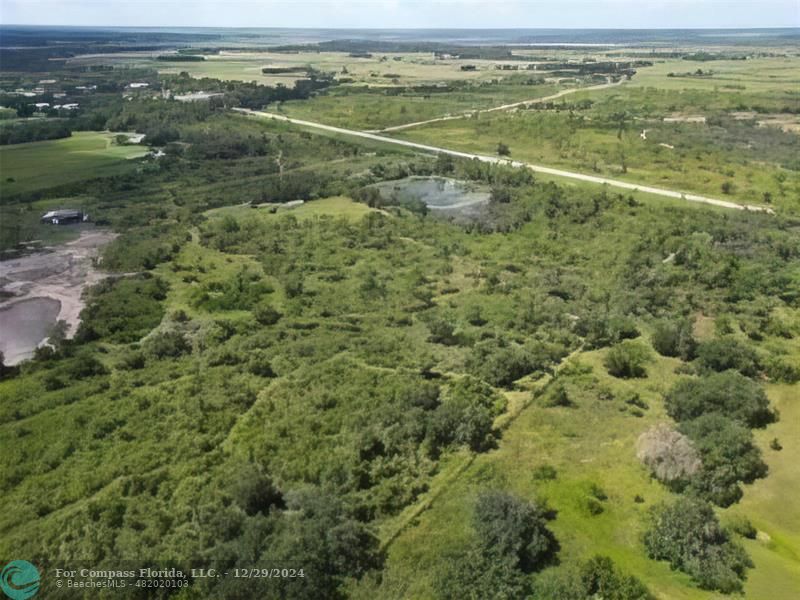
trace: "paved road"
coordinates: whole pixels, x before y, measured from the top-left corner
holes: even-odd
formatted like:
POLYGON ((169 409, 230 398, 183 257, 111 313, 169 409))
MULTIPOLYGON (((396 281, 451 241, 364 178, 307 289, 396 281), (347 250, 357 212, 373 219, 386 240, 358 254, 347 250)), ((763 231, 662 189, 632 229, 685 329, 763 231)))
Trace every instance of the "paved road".
POLYGON ((594 91, 620 85, 626 80, 623 78, 616 82, 607 81, 607 83, 586 87, 566 89, 550 96, 535 98, 489 108, 472 111, 467 111, 453 115, 448 115, 422 121, 393 126, 378 130, 370 130, 371 133, 382 133, 402 130, 438 122, 460 119, 469 117, 476 113, 488 113, 506 110, 529 104, 540 102, 548 102, 576 92, 594 91))
POLYGON ((520 168, 528 168, 535 172, 587 182, 606 185, 627 190, 639 191, 670 198, 712 205, 730 209, 747 210, 775 214, 771 208, 753 205, 746 205, 708 197, 596 176, 579 173, 492 156, 470 153, 403 140, 368 132, 353 130, 292 118, 278 114, 238 108, 232 110, 246 114, 286 122, 305 127, 402 146, 436 154, 446 154, 457 157, 480 160, 487 163, 502 164, 520 168))

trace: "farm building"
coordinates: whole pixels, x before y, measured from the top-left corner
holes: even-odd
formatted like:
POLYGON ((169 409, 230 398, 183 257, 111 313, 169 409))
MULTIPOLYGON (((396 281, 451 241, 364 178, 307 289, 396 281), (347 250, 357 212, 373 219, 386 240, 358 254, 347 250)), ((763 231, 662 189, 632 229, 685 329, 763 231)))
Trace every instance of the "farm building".
POLYGON ((58 225, 80 223, 88 220, 88 215, 79 210, 71 209, 62 209, 58 210, 50 211, 43 215, 40 220, 43 223, 49 223, 54 225, 58 225))

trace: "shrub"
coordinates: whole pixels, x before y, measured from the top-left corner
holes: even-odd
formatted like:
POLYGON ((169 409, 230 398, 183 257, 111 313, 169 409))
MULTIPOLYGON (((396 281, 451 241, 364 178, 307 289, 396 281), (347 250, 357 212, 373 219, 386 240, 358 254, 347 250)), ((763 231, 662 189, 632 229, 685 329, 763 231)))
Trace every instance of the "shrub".
POLYGON ((183 334, 177 331, 164 331, 155 334, 146 340, 145 349, 148 354, 158 359, 169 357, 177 357, 191 352, 191 347, 183 334))
POLYGON ((555 380, 548 385, 544 391, 542 398, 543 405, 547 407, 569 407, 573 405, 565 385, 560 380, 555 380))
POLYGON ((614 376, 623 378, 642 377, 646 377, 646 371, 645 366, 651 359, 651 355, 649 349, 640 342, 625 340, 610 349, 604 359, 604 364, 609 373, 614 376))
POLYGON ((775 420, 775 414, 770 410, 768 399, 763 389, 755 382, 734 371, 728 371, 694 379, 685 379, 676 383, 665 396, 665 404, 668 414, 677 421, 687 421, 707 413, 720 413, 753 427, 761 427, 775 420))
POLYGON ((669 321, 660 321, 655 325, 652 337, 652 345, 657 352, 662 355, 672 357, 678 357, 684 360, 690 360, 694 358, 697 344, 693 336, 693 326, 690 320, 686 319, 669 321))
POLYGON ((692 476, 700 470, 702 464, 697 451, 689 438, 665 424, 658 424, 639 436, 636 446, 637 457, 644 465, 648 467, 656 478, 666 484, 674 486, 679 486, 686 483, 692 476))
POLYGON ((697 349, 698 362, 701 367, 718 372, 733 369, 749 377, 756 377, 759 372, 759 363, 755 351, 748 345, 732 337, 725 337, 701 343, 697 349))
POLYGON ((259 324, 267 326, 272 325, 278 322, 282 316, 282 314, 269 304, 259 304, 254 308, 253 313, 256 320, 259 324))
POLYGON ((557 476, 557 472, 555 468, 551 465, 546 464, 538 467, 534 469, 533 474, 533 479, 540 481, 555 480, 557 476))
POLYGON ((667 560, 672 568, 688 574, 704 589, 720 591, 726 593, 741 591, 746 569, 754 566, 742 548, 730 540, 727 533, 721 527, 710 505, 698 499, 681 498, 672 504, 655 507, 651 514, 651 524, 644 536, 644 543, 649 557, 658 560, 667 560))
POLYGON ((653 597, 641 581, 620 571, 609 557, 596 556, 576 567, 548 570, 537 577, 531 598, 547 600, 653 600, 653 597))
POLYGON ((741 515, 735 515, 728 520, 728 529, 733 532, 743 537, 750 539, 755 539, 757 535, 757 531, 749 519, 741 515))

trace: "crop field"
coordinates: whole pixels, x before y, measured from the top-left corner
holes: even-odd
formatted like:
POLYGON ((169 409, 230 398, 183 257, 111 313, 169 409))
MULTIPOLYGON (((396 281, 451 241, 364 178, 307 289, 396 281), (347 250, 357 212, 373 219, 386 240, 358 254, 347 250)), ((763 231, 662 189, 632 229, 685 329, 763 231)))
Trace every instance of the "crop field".
POLYGON ((90 177, 100 177, 126 172, 136 166, 129 160, 147 155, 149 149, 139 145, 118 145, 113 141, 116 133, 102 132, 74 132, 70 138, 4 146, 0 146, 0 168, 3 174, 3 195, 35 191, 81 180, 90 177))

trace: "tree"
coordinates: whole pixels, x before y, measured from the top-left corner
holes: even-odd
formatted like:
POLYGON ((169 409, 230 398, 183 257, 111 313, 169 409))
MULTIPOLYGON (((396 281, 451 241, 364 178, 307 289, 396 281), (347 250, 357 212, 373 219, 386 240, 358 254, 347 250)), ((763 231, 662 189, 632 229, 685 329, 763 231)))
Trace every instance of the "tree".
POLYGON ((652 337, 652 345, 657 352, 664 356, 677 357, 683 360, 690 360, 694 358, 697 343, 694 338, 692 322, 688 319, 679 319, 677 320, 666 320, 656 323, 652 337))
POLYGON ((467 376, 451 384, 444 393, 442 401, 433 412, 428 428, 427 436, 434 452, 452 443, 466 446, 475 451, 482 451, 493 446, 495 442, 495 434, 493 428, 494 419, 505 409, 504 397, 499 396, 489 385, 475 378, 467 376))
POLYGON ((762 427, 774 421, 777 415, 769 408, 769 401, 763 389, 755 382, 734 371, 726 371, 699 378, 684 379, 677 382, 665 395, 665 404, 668 414, 675 420, 680 422, 692 420, 704 414, 718 413, 752 427, 762 427))
POLYGON ((502 142, 497 143, 497 154, 501 156, 510 156, 511 152, 509 146, 502 142))
POLYGON ((638 459, 649 468, 655 477, 666 484, 674 486, 684 485, 694 475, 699 471, 702 465, 699 454, 689 438, 665 424, 660 424, 652 427, 638 438, 636 446, 638 459))
POLYGON ((702 460, 702 468, 693 474, 690 486, 696 493, 720 506, 728 506, 739 500, 743 496, 738 482, 752 483, 755 479, 767 476, 767 465, 763 462, 761 452, 754 443, 752 433, 743 425, 723 415, 713 413, 701 416, 680 426, 681 432, 691 439, 702 460))
POLYGON ((724 337, 701 343, 697 349, 698 363, 704 368, 719 372, 730 369, 734 369, 746 376, 751 377, 757 376, 760 370, 758 356, 751 346, 732 337, 724 337))
POLYGON ((645 345, 640 342, 631 340, 625 340, 610 349, 604 359, 604 364, 609 373, 615 377, 626 378, 639 378, 644 377, 647 375, 645 366, 652 358, 649 350, 645 345))
POLYGON ((485 556, 494 557, 501 562, 506 561, 525 572, 530 572, 541 567, 544 562, 557 550, 557 544, 553 535, 547 528, 543 512, 534 504, 505 492, 492 491, 482 493, 478 496, 473 517, 473 526, 476 532, 479 547, 485 556))
POLYGON ((671 568, 687 573, 704 589, 717 590, 726 593, 741 591, 747 568, 752 567, 752 562, 742 548, 730 540, 726 531, 721 527, 711 506, 702 500, 682 498, 671 504, 663 504, 655 507, 651 514, 651 523, 644 536, 644 542, 649 558, 669 561, 671 568))

